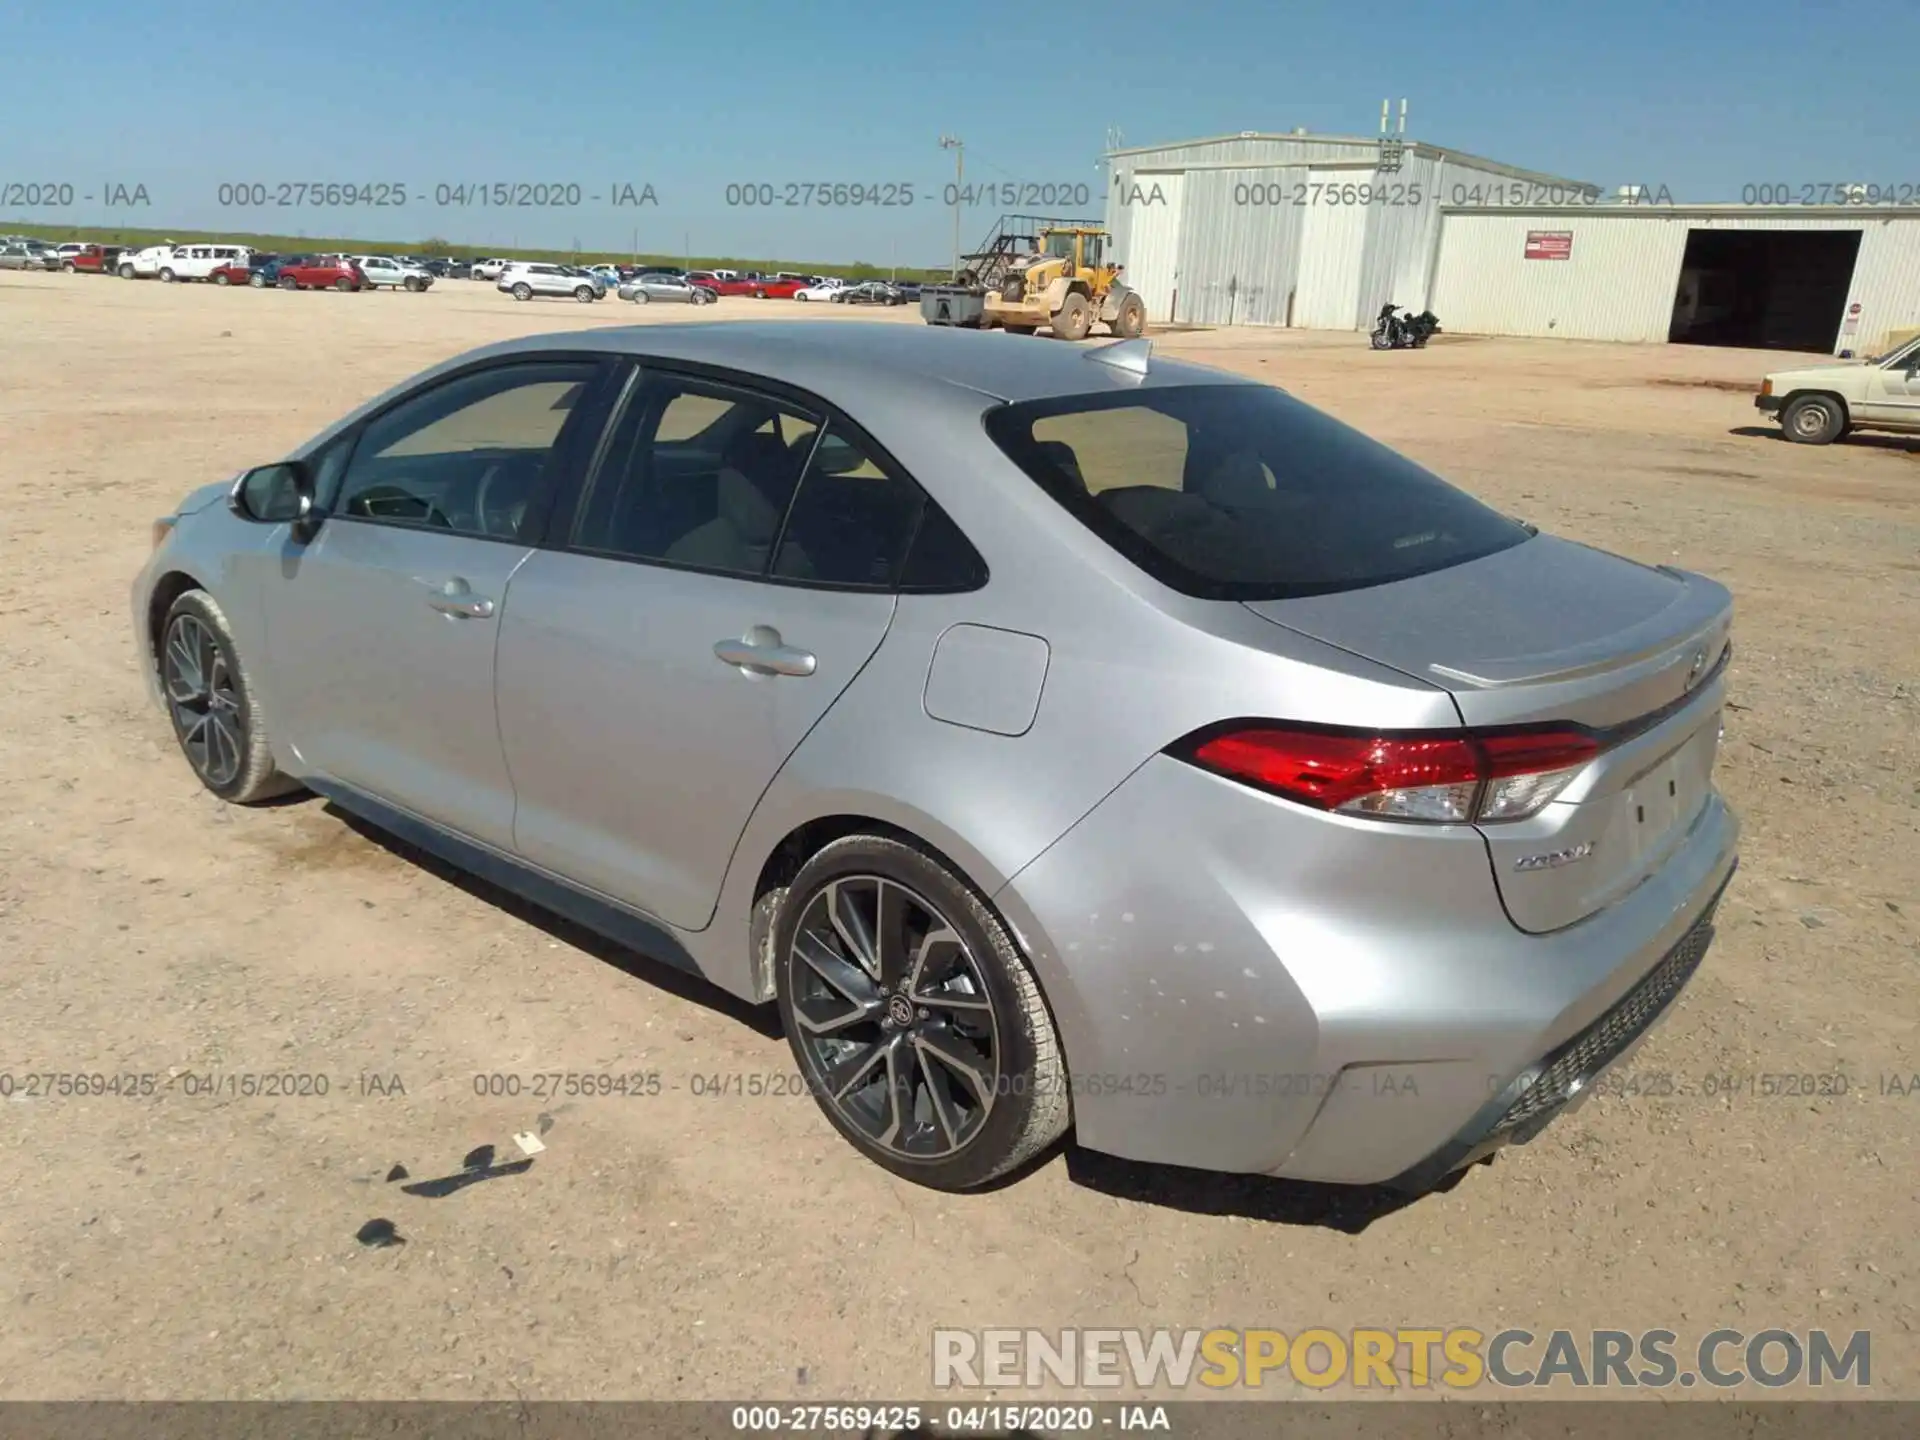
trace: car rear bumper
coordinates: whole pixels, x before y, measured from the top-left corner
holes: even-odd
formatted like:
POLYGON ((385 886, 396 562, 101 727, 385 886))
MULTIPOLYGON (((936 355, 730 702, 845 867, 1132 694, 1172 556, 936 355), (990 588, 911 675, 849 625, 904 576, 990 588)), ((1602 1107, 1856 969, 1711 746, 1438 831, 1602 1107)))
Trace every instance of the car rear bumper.
POLYGON ((1587 1028, 1546 1055, 1502 1087, 1461 1131, 1435 1152, 1386 1183, 1392 1188, 1417 1192, 1511 1144, 1526 1144, 1558 1117, 1580 1107, 1593 1092, 1596 1079, 1633 1051, 1669 1008, 1701 964, 1714 936, 1713 920, 1732 870, 1700 916, 1673 947, 1615 1004, 1587 1028))
POLYGON ((1142 1161, 1337 1183, 1427 1183, 1497 1146, 1529 1138, 1592 1080, 1585 1064, 1606 1065, 1651 1025, 1697 965, 1659 967, 1711 934, 1703 924, 1734 869, 1739 822, 1712 794, 1662 868, 1604 911, 1549 935, 1529 935, 1514 927, 1498 900, 1484 841, 1458 827, 1396 825, 1332 816, 1268 797, 1163 756, 1150 761, 994 897, 1031 956, 1060 1030, 1072 1079, 1075 1126, 1082 1145, 1142 1161), (1610 1056, 1596 1037, 1616 1037, 1629 1020, 1643 1021, 1610 1056), (1663 973, 1659 1004, 1635 987, 1663 973))

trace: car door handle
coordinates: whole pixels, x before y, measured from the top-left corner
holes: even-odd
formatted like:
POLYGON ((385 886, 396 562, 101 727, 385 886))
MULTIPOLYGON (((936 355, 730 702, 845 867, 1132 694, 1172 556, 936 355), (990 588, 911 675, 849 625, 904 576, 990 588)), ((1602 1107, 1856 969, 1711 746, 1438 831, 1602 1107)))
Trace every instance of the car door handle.
POLYGON ((718 659, 751 674, 804 677, 816 673, 817 657, 812 653, 783 643, 778 631, 766 626, 755 626, 742 639, 728 639, 714 643, 713 652, 718 659))
POLYGON ((460 618, 489 618, 494 612, 494 602, 490 599, 474 595, 466 581, 460 577, 453 577, 429 596, 428 603, 441 613, 460 618))

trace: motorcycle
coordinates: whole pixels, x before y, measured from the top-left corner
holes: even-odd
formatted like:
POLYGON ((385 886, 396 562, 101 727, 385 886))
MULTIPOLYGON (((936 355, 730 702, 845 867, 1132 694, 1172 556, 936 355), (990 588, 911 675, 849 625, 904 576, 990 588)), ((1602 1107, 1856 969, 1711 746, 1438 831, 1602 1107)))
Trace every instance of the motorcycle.
POLYGON ((1398 307, 1390 301, 1381 310, 1369 338, 1370 347, 1376 350, 1408 348, 1424 348, 1431 336, 1441 330, 1436 316, 1429 310, 1416 315, 1410 312, 1403 316, 1397 313, 1398 307))

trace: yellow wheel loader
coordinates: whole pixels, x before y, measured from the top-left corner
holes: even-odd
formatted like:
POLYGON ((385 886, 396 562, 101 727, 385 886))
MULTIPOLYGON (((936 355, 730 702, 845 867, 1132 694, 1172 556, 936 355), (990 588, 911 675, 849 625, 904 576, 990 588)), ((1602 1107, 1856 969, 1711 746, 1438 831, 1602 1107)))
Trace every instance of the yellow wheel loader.
POLYGON ((1107 232, 1099 227, 1045 228, 1038 233, 1036 252, 1010 260, 997 287, 986 290, 980 326, 1031 335, 1045 326, 1058 338, 1075 341, 1085 338, 1097 323, 1104 323, 1115 336, 1131 340, 1145 333, 1146 315, 1143 299, 1119 278, 1120 266, 1106 263, 1107 232))

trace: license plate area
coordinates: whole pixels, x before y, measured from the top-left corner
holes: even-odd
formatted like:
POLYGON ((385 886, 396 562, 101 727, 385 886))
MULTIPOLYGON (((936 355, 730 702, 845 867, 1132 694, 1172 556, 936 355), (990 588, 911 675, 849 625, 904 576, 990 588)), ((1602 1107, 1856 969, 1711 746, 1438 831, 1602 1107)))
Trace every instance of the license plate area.
POLYGON ((1537 817, 1507 825, 1482 826, 1497 880, 1510 917, 1523 930, 1541 934, 1569 925, 1617 901, 1662 867, 1686 841, 1710 799, 1719 730, 1718 711, 1696 719, 1690 731, 1646 746, 1640 753, 1612 756, 1618 770, 1599 772, 1585 795, 1549 804, 1537 817))
POLYGON ((1708 796, 1717 741, 1717 723, 1704 727, 1628 780, 1617 797, 1617 823, 1612 827, 1622 855, 1630 859, 1653 859, 1663 852, 1673 837, 1697 815, 1708 796))

